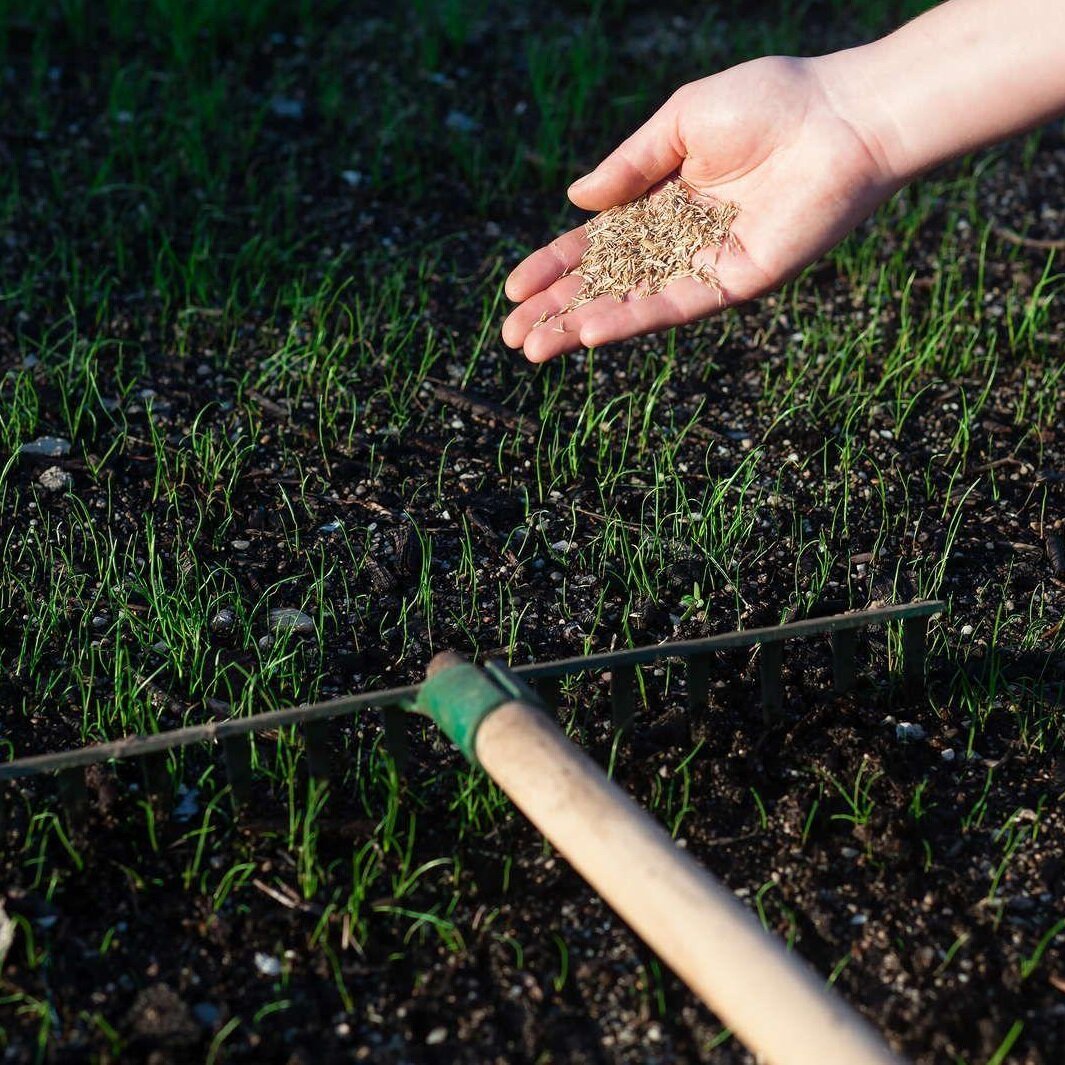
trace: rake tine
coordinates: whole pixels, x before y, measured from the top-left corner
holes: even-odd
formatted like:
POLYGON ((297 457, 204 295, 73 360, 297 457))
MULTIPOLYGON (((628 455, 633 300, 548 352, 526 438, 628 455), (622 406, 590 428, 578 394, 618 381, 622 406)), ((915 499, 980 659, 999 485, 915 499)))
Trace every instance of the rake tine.
POLYGON ((919 693, 924 684, 926 657, 926 644, 928 625, 928 616, 906 618, 903 622, 903 671, 905 688, 908 695, 913 696, 919 693))
POLYGON ((398 772, 404 773, 409 763, 409 742, 407 724, 407 712, 397 706, 386 706, 381 709, 385 745, 395 763, 398 772))
POLYGON ((612 720, 615 731, 623 734, 631 731, 635 718, 635 700, 636 666, 625 664, 614 666, 611 671, 610 690, 612 709, 612 720))
POLYGON ((75 767, 60 772, 57 776, 59 798, 72 827, 81 827, 87 819, 88 797, 84 768, 75 767))
POLYGON ((306 722, 303 729, 305 746, 308 762, 308 769, 311 777, 321 782, 328 782, 331 775, 331 758, 328 742, 328 721, 320 719, 306 722))
POLYGON ((831 639, 833 662, 834 690, 839 693, 850 691, 855 686, 857 675, 857 641, 858 633, 856 629, 837 629, 832 632, 831 639))
POLYGON ((251 770, 251 755, 250 746, 246 735, 225 736, 222 740, 223 751, 227 774, 229 781, 234 810, 238 812, 250 802, 252 777, 251 770))
POLYGON ((558 709, 561 695, 561 677, 540 677, 533 682, 533 686, 544 707, 553 711, 558 709))
POLYGON ((314 721, 308 721, 304 726, 304 746, 307 750, 307 769, 316 781, 327 782, 332 774, 332 759, 329 754, 329 722, 321 719, 314 721))
MULTIPOLYGON (((783 708, 782 641, 828 633, 845 624, 833 637, 835 684, 841 691, 855 683, 856 636, 849 631, 902 623, 903 676, 909 689, 923 688, 926 670, 928 617, 942 613, 946 604, 933 600, 878 608, 825 618, 808 618, 783 625, 736 631, 694 640, 674 641, 620 651, 605 651, 519 666, 508 671, 518 678, 533 677, 544 702, 557 702, 558 678, 610 670, 614 726, 622 731, 632 726, 635 715, 635 687, 638 666, 667 659, 687 660, 690 716, 694 723, 705 710, 702 672, 707 661, 723 649, 759 647, 763 705, 768 719, 783 708), (555 677, 537 676, 550 671, 555 677)), ((408 765, 406 707, 418 692, 416 684, 392 689, 346 696, 310 706, 290 706, 258 714, 255 721, 225 726, 219 737, 219 723, 213 721, 152 734, 87 745, 78 749, 27 756, 0 763, 0 783, 47 773, 59 773, 128 757, 167 757, 170 751, 218 739, 223 742, 234 805, 246 799, 252 789, 251 756, 245 734, 293 726, 319 716, 333 717, 380 709, 384 719, 384 741, 400 772, 408 765)), ((168 799, 167 782, 146 762, 143 770, 151 777, 148 790, 168 799)))
POLYGON ((168 810, 171 804, 172 792, 168 770, 166 751, 143 756, 141 760, 141 767, 147 793, 150 800, 161 810, 168 810))
POLYGON ((709 697, 709 684, 711 655, 697 655, 687 659, 687 686, 689 717, 689 734, 694 726, 700 726, 705 723, 709 697))
POLYGON ((763 720, 768 725, 781 714, 783 707, 783 690, 782 673, 784 640, 774 640, 760 643, 759 665, 760 671, 763 720))

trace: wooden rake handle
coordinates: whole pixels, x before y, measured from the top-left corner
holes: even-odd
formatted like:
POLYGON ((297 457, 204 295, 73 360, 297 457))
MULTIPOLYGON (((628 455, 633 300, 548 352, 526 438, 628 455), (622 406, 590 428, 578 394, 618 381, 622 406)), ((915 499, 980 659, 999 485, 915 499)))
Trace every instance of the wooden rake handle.
MULTIPOLYGON (((746 1045, 772 1065, 900 1065, 898 1060, 872 1028, 797 957, 789 953, 726 888, 676 845, 663 828, 581 751, 542 710, 497 693, 494 706, 480 705, 475 726, 463 732, 461 744, 564 857, 645 942, 746 1045)), ((473 667, 452 658, 437 664, 433 674, 445 682, 446 674, 485 677, 473 667)), ((437 682, 437 696, 444 696, 444 688, 437 682)))
POLYGON ((872 1029, 801 960, 788 952, 729 891, 672 841, 664 829, 623 791, 540 710, 519 702, 508 702, 486 716, 476 733, 475 748, 478 762, 538 829, 660 958, 668 964, 744 1044, 775 1065, 898 1065, 898 1061, 872 1029))

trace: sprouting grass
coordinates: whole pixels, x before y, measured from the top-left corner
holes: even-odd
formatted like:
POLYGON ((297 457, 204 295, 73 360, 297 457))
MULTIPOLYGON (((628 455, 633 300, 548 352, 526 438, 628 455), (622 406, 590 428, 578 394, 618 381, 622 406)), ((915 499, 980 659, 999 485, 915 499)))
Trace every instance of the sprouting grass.
MULTIPOLYGON (((815 269, 763 303, 700 326, 530 371, 499 345, 502 279, 517 255, 562 223, 560 189, 681 80, 757 52, 802 48, 802 19, 716 13, 650 32, 627 3, 580 4, 525 26, 511 5, 418 3, 363 20, 335 4, 30 2, 0 20, 0 54, 23 89, 5 100, 4 130, 17 133, 18 165, 0 171, 0 696, 3 757, 225 717, 412 679, 439 647, 519 661, 777 621, 822 603, 945 596, 953 615, 931 631, 931 655, 945 674, 922 712, 956 728, 959 760, 984 752, 1005 728, 1032 759, 1060 750, 1062 714, 1041 687, 1064 649, 1060 588, 1042 564, 1042 533, 1061 517, 1054 473, 1063 418, 1059 255, 1026 252, 997 240, 985 203, 995 157, 970 162, 902 193, 815 269), (51 493, 17 450, 45 433, 71 441, 70 486, 51 493), (490 399, 522 422, 461 410, 438 398, 440 384, 490 399), (303 610, 313 636, 270 632, 270 609, 303 610), (417 545, 405 569, 389 537, 399 528, 417 545)), ((274 867, 239 834, 219 760, 190 749, 167 760, 170 798, 196 793, 180 829, 134 792, 122 878, 139 897, 155 890, 162 865, 207 912, 229 921, 267 889, 314 926, 305 938, 341 1005, 355 1000, 349 959, 474 953, 484 935, 517 957, 526 949, 506 924, 528 845, 500 791, 411 724, 419 765, 402 778, 369 714, 332 732, 338 770, 328 789, 308 777, 302 736, 287 729, 256 744, 253 767, 274 867), (484 837, 499 842, 482 910, 465 908, 484 837), (357 815, 355 841, 337 827, 357 815)), ((798 772, 795 845, 807 854, 890 810, 890 769, 859 761, 831 773, 798 772)), ((979 889, 997 914, 1039 826, 997 794, 994 768, 979 766, 982 781, 957 813, 958 838, 986 840, 991 865, 979 889)), ((13 865, 47 899, 76 889, 90 856, 43 795, 14 802, 27 833, 13 865)), ((678 751, 642 797, 678 840, 698 828, 706 764, 721 751, 699 740, 678 751)), ((59 1036, 49 987, 57 947, 26 922, 16 959, 40 984, 1 998, 44 1055, 59 1036)), ((282 988, 213 1033, 209 1056, 289 1013, 282 988)), ((740 787, 742 824, 760 839, 787 822, 762 781, 740 787)), ((569 993, 583 948, 562 928, 545 933, 554 993, 569 993)), ((765 879, 751 885, 764 921, 794 939, 798 906, 765 879)), ((918 835, 951 803, 932 785, 911 786, 900 809, 918 835)), ((565 685, 562 710, 575 732, 596 737, 584 679, 565 685)), ((1026 938, 1020 979, 1031 980, 1062 932, 1051 920, 1026 938)), ((831 5, 869 34, 897 15, 898 4, 831 5)), ((120 1055, 121 1019, 99 1009, 78 1021, 120 1055)), ((645 970, 638 1007, 662 1014, 662 974, 645 970)), ((123 959, 123 931, 113 927, 91 949, 123 959)), ((1028 1034, 1004 1029, 1000 1058, 1028 1034)), ((897 664, 896 636, 874 665, 897 664)), ((835 953, 840 983, 856 969, 835 953)), ((946 858, 920 851, 926 871, 946 858)))

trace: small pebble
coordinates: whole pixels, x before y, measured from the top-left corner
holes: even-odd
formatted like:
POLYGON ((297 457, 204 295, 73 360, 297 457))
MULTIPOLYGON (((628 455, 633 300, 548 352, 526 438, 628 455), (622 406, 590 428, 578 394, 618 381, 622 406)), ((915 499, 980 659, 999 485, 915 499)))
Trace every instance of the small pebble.
POLYGON ((223 608, 217 612, 211 620, 209 626, 211 630, 215 635, 224 636, 230 635, 234 630, 236 623, 236 617, 233 611, 228 608, 223 608))
POLYGON ((281 970, 281 963, 279 959, 263 952, 256 952, 254 958, 255 965, 260 974, 267 976, 276 976, 280 974, 281 970))
POLYGON ((465 134, 475 132, 479 127, 479 123, 469 115, 457 110, 452 110, 448 114, 445 120, 445 124, 448 130, 465 134))
POLYGON ((234 540, 231 545, 235 550, 242 551, 247 550, 250 546, 250 541, 246 540, 234 540))
POLYGON ((917 742, 926 738, 927 734, 924 728, 919 724, 907 722, 900 722, 895 726, 896 738, 901 742, 917 742))
POLYGON ((432 1029, 429 1033, 426 1039, 427 1045, 438 1045, 444 1042, 447 1038, 448 1033, 445 1027, 439 1026, 432 1029))
POLYGON ((73 484, 73 478, 71 474, 58 466, 51 466, 44 470, 38 477, 38 483, 48 491, 56 492, 65 490, 73 484))
POLYGON ((940 755, 942 762, 951 763, 956 759, 956 752, 951 748, 945 748, 940 755))
POLYGON ((277 117, 296 120, 301 119, 304 113, 304 106, 301 100, 281 97, 274 97, 270 102, 270 109, 277 117))
POLYGON ((198 811, 198 788, 187 788, 182 784, 179 788, 180 800, 171 813, 172 820, 176 822, 186 822, 192 819, 198 811))

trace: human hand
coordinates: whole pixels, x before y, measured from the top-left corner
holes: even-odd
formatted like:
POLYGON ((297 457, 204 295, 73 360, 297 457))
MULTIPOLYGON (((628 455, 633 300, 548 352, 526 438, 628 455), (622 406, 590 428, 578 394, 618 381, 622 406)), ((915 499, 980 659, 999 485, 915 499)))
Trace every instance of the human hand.
POLYGON ((569 190, 570 199, 581 208, 597 212, 632 200, 675 173, 701 194, 740 205, 730 247, 707 249, 696 257, 711 264, 721 285, 718 290, 691 276, 675 282, 659 293, 642 299, 630 294, 622 303, 606 295, 565 312, 582 283, 575 271, 586 243, 583 227, 570 231, 532 254, 513 270, 505 286, 508 297, 519 303, 503 325, 503 340, 537 363, 583 346, 592 347, 693 321, 774 289, 834 245, 903 183, 892 173, 876 134, 847 105, 843 86, 853 78, 836 76, 840 55, 821 59, 763 58, 681 87, 645 125, 569 190))

